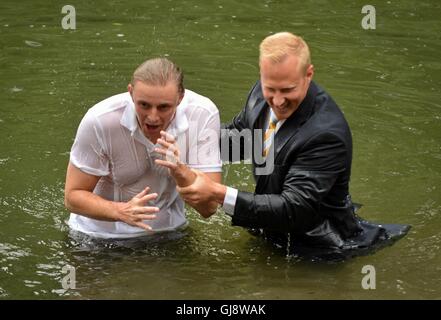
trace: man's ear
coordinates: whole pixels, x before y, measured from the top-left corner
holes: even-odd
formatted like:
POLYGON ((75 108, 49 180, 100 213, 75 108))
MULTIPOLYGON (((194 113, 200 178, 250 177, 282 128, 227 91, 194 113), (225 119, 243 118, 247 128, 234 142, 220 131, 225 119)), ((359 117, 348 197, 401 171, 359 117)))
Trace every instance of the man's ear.
POLYGON ((133 89, 133 87, 131 83, 129 83, 127 87, 127 89, 130 94, 131 95, 132 95, 133 89))
POLYGON ((306 76, 310 82, 312 80, 314 73, 314 67, 311 63, 307 68, 306 72, 306 76))
POLYGON ((178 106, 181 102, 183 98, 185 93, 185 89, 184 88, 184 92, 180 93, 179 99, 177 105, 178 106))

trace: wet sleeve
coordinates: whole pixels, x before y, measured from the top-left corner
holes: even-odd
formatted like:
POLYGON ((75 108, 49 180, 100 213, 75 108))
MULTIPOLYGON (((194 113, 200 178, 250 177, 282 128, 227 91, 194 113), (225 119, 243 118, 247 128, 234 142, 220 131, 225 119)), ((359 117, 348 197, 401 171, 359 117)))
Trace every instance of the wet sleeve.
POLYGON ((87 113, 82 120, 79 126, 70 154, 70 162, 76 167, 85 173, 97 176, 105 176, 110 173, 109 166, 109 160, 104 147, 102 131, 97 119, 89 113, 87 113))
POLYGON ((220 133, 220 120, 219 113, 217 112, 210 115, 203 125, 198 128, 196 143, 190 148, 190 159, 189 166, 204 172, 222 172, 222 163, 220 157, 219 137, 220 133))

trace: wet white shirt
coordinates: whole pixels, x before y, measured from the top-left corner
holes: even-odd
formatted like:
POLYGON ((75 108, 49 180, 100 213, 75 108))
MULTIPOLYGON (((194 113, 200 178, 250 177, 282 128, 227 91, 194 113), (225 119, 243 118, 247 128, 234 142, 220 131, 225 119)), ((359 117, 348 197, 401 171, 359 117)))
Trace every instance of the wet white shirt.
MULTIPOLYGON (((159 196, 148 204, 161 208, 155 220, 144 221, 156 232, 171 231, 187 226, 184 210, 184 203, 177 192, 175 181, 170 175, 168 169, 155 164, 154 159, 162 157, 153 151, 156 146, 145 137, 138 125, 134 105, 129 92, 113 96, 98 103, 89 110, 80 123, 70 156, 71 163, 85 173, 101 177, 93 192, 108 200, 124 202, 128 201, 147 186, 159 196)), ((193 168, 206 172, 221 172, 222 168, 220 157, 219 144, 220 122, 218 109, 210 99, 186 89, 184 97, 176 110, 176 114, 166 131, 176 136, 181 154, 181 161, 193 168)), ((68 224, 73 229, 99 238, 126 238, 146 235, 148 232, 138 227, 131 226, 123 222, 111 222, 92 219, 72 212, 68 224)))

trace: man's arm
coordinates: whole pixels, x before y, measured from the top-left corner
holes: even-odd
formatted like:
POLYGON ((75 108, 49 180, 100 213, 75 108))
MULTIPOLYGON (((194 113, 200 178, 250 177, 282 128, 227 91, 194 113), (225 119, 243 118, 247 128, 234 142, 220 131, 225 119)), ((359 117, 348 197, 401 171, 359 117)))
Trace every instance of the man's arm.
MULTIPOLYGON (((154 150, 164 156, 165 160, 157 159, 154 161, 158 164, 168 168, 171 174, 175 180, 178 187, 185 187, 190 185, 196 180, 196 174, 187 166, 179 160, 180 156, 180 152, 177 146, 176 146, 174 137, 162 130, 161 134, 162 138, 157 141, 162 147, 154 150)), ((188 203, 201 214, 206 219, 216 212, 218 206, 217 202, 208 200, 195 204, 188 203)), ((221 173, 219 172, 213 172, 209 173, 206 173, 207 177, 214 182, 220 183, 222 178, 221 173)))
MULTIPOLYGON (((316 224, 320 218, 317 214, 321 202, 335 183, 339 173, 345 170, 346 160, 346 148, 341 140, 332 135, 324 134, 310 142, 301 153, 295 162, 290 165, 287 175, 282 178, 283 188, 281 194, 258 194, 239 191, 237 197, 232 221, 234 225, 252 228, 267 228, 279 231, 290 231, 294 230, 303 231, 308 230, 316 224)), ((222 204, 225 199, 227 186, 210 181, 202 172, 194 171, 197 177, 194 183, 186 188, 177 188, 182 197, 190 204, 197 204, 203 201, 215 201, 222 204)))
POLYGON ((93 193, 95 187, 101 177, 84 173, 69 162, 66 178, 65 189, 65 207, 72 212, 86 216, 94 219, 108 221, 121 221, 133 226, 141 227, 146 230, 151 230, 151 227, 144 223, 143 220, 151 220, 156 218, 155 213, 160 210, 156 207, 145 206, 147 202, 156 198, 157 194, 148 194, 149 188, 145 188, 144 190, 127 202, 116 202, 107 200, 93 193))
POLYGON ((314 227, 322 218, 318 214, 321 203, 333 186, 340 173, 345 171, 347 163, 347 150, 343 141, 335 135, 328 133, 321 133, 313 138, 304 146, 294 162, 290 164, 286 175, 280 178, 283 185, 282 192, 278 194, 256 194, 245 192, 238 192, 232 224, 252 228, 266 228, 283 232, 292 231, 305 232, 314 227))
MULTIPOLYGON (((216 201, 207 201, 207 203, 206 204, 202 203, 193 205, 189 203, 190 207, 191 206, 199 212, 204 218, 208 218, 215 213, 218 207, 218 202, 216 201)), ((204 174, 212 181, 219 184, 222 182, 222 176, 220 172, 208 172, 204 174)))

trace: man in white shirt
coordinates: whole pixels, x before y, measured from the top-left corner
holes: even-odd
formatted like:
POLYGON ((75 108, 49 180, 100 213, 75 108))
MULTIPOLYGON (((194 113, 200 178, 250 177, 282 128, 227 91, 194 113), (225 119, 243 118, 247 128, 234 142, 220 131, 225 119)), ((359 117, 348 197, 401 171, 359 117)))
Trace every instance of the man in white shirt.
MULTIPOLYGON (((99 238, 128 238, 146 235, 155 232, 172 231, 185 227, 187 223, 184 211, 184 203, 176 190, 176 186, 189 186, 197 176, 189 168, 197 169, 204 172, 215 182, 221 182, 221 164, 219 148, 219 140, 220 122, 217 107, 209 99, 189 90, 184 89, 182 71, 172 62, 164 58, 149 59, 137 68, 128 87, 128 92, 116 95, 99 102, 88 111, 81 122, 72 148, 66 177, 65 192, 65 207, 71 211, 69 222, 71 229, 99 238), (170 152, 175 164, 169 168, 158 165, 170 152)), ((204 216, 208 216, 216 210, 218 204, 212 200, 192 206, 204 216)))

